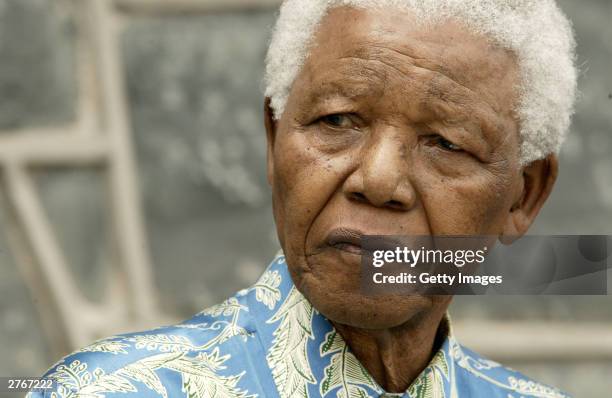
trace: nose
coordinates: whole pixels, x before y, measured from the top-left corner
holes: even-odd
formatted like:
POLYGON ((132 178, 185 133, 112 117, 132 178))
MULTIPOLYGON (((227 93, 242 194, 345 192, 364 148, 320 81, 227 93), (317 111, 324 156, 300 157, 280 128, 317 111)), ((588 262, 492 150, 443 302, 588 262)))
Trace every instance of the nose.
POLYGON ((391 135, 376 140, 366 147, 362 149, 359 155, 359 165, 353 173, 346 180, 344 186, 344 193, 350 200, 362 203, 366 203, 376 207, 385 208, 402 211, 407 211, 414 206, 416 199, 416 193, 409 177, 409 172, 408 149, 409 143, 396 135, 391 135))

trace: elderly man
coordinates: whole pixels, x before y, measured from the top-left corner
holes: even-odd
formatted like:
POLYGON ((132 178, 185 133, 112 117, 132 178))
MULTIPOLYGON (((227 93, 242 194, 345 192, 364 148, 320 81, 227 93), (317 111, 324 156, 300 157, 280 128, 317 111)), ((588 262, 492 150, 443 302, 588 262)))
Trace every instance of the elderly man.
POLYGON ((146 396, 233 397, 564 397, 562 393, 478 356, 455 341, 446 313, 451 296, 401 295, 364 295, 360 288, 360 238, 365 235, 495 235, 505 244, 526 232, 551 191, 557 175, 557 153, 569 125, 575 94, 574 42, 570 23, 552 0, 288 0, 283 3, 267 57, 265 120, 268 146, 268 179, 273 191, 274 215, 282 250, 255 285, 180 324, 101 340, 63 359, 45 375, 57 382, 53 396, 123 396, 128 393, 146 396))

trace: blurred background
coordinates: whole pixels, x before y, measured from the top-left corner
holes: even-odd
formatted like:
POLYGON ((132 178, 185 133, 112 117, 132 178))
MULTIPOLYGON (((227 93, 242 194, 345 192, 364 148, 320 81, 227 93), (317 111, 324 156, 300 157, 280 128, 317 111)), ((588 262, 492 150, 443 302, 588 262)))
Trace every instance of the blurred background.
MULTIPOLYGON (((263 62, 278 0, 0 0, 0 376, 36 376, 65 354, 100 337, 181 320, 253 283, 278 248, 265 176, 265 138, 262 115, 263 62)), ((450 311, 458 337, 466 345, 544 382, 561 387, 577 397, 609 397, 612 393, 612 297, 508 297, 457 297, 450 311)), ((574 22, 578 41, 581 95, 571 133, 561 157, 560 180, 531 234, 612 234, 612 2, 608 0, 558 1, 574 22)))

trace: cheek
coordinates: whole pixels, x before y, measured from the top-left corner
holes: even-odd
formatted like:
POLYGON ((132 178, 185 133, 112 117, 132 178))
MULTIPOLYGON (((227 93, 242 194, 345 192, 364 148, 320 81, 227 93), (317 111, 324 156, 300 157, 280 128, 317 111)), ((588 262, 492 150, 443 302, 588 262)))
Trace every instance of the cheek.
POLYGON ((491 173, 487 171, 483 171, 475 175, 461 178, 453 178, 430 175, 418 181, 424 206, 433 235, 461 235, 465 234, 482 235, 498 235, 508 214, 511 204, 513 181, 510 175, 491 173))
POLYGON ((288 257, 292 254, 302 257, 304 253, 304 246, 308 232, 314 220, 340 185, 342 173, 343 158, 321 153, 309 144, 304 134, 300 132, 287 132, 279 136, 275 145, 274 164, 273 205, 279 238, 288 257))

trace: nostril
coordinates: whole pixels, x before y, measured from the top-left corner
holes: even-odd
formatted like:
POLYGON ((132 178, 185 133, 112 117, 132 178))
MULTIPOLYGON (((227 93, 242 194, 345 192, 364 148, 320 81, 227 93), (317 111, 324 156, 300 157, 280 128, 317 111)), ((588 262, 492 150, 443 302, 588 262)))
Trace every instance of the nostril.
POLYGON ((397 210, 403 210, 407 207, 401 202, 396 200, 390 200, 385 203, 385 206, 392 209, 397 210))
POLYGON ((358 202, 362 203, 367 202, 367 199, 365 195, 359 192, 351 192, 350 194, 350 198, 358 202))

